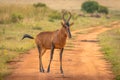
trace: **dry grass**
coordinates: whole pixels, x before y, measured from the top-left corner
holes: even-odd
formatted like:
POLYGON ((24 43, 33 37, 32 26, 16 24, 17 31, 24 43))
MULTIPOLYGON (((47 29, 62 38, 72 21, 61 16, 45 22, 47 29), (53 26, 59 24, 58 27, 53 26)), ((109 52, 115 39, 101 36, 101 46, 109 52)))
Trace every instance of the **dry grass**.
MULTIPOLYGON (((31 4, 39 2, 46 3, 50 8, 58 10, 65 9, 72 10, 70 9, 75 10, 79 10, 81 5, 85 0, 18 0, 20 1, 16 0, 0 0, 0 2, 4 3, 8 3, 9 5, 9 3, 22 4, 31 4)), ((116 10, 114 9, 119 10, 120 8, 120 4, 119 6, 120 0, 95 0, 97 1, 101 4, 106 6, 110 8, 116 10)))
MULTIPOLYGON (((34 36, 39 33, 39 32, 48 30, 50 31, 55 30, 60 28, 61 26, 60 21, 61 23, 61 13, 57 11, 51 9, 47 7, 41 8, 34 8, 32 5, 32 4, 40 1, 40 2, 44 2, 50 7, 54 9, 60 10, 63 9, 67 9, 79 11, 80 6, 83 1, 83 0, 62 0, 38 0, 19 0, 19 3, 18 0, 0 0, 0 3, 4 3, 0 5, 0 21, 4 21, 0 23, 0 45, 0 66, 4 66, 2 67, 0 67, 0 80, 2 75, 3 76, 7 74, 8 72, 6 64, 8 62, 12 59, 17 56, 22 52, 26 51, 34 47, 35 45, 34 41, 32 40, 28 40, 20 41, 21 37, 25 34, 27 33, 32 35, 34 36), (22 21, 15 22, 11 22, 11 15, 13 15, 13 13, 18 15, 19 14, 24 17, 23 18, 22 21), (60 4, 57 4, 58 3, 60 4), (66 5, 63 5, 64 4, 66 5)), ((119 19, 118 16, 120 15, 117 15, 117 17, 113 17, 109 19, 104 18, 106 17, 99 18, 83 17, 79 17, 78 15, 74 14, 71 20, 71 22, 74 21, 74 26, 71 27, 71 30, 81 29, 89 27, 93 27, 101 25, 107 25, 112 22, 117 20, 119 19)), ((71 46, 67 45, 70 46, 66 48, 71 48, 75 46, 71 46)), ((71 45, 71 43, 69 43, 70 45, 71 45)))

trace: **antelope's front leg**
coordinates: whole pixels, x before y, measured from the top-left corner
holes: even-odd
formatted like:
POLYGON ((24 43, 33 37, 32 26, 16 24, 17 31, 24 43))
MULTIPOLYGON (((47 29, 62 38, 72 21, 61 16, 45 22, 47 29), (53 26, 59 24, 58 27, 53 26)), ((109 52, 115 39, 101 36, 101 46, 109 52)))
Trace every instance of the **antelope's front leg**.
POLYGON ((64 48, 62 48, 60 52, 60 68, 61 74, 63 74, 62 63, 62 56, 64 48))
POLYGON ((50 61, 48 67, 47 72, 50 72, 50 65, 53 58, 54 49, 54 47, 55 49, 54 44, 52 44, 50 57, 50 61))

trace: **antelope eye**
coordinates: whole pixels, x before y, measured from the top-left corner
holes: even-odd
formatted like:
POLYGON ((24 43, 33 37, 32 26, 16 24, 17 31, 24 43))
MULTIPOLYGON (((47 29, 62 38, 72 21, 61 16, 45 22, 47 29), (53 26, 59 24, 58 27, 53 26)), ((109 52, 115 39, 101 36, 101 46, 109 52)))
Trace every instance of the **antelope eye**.
POLYGON ((66 29, 70 28, 68 27, 70 26, 65 26, 66 29))
POLYGON ((65 23, 67 24, 65 25, 69 27, 70 26, 69 23, 65 23))

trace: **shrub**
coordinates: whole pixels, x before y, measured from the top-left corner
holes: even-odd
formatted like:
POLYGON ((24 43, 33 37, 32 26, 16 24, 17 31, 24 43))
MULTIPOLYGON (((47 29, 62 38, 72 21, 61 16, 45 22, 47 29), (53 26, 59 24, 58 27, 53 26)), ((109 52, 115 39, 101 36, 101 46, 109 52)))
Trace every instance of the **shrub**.
POLYGON ((61 19, 60 13, 56 12, 58 11, 53 11, 49 16, 50 19, 61 19))
POLYGON ((49 22, 54 22, 54 20, 52 19, 48 19, 49 22))
POLYGON ((120 75, 117 75, 115 79, 116 80, 120 80, 120 75))
POLYGON ((46 7, 46 4, 42 3, 37 3, 35 4, 32 5, 36 8, 41 7, 46 7))
POLYGON ((100 13, 108 14, 109 12, 107 7, 100 5, 98 11, 100 13))
POLYGON ((11 16, 11 21, 14 22, 18 22, 22 20, 24 19, 22 18, 24 18, 22 14, 18 13, 13 13, 11 16))
POLYGON ((97 11, 98 11, 99 5, 96 1, 87 1, 83 3, 81 7, 83 11, 87 12, 88 13, 93 13, 97 11))
POLYGON ((35 30, 42 30, 42 28, 38 26, 36 26, 31 29, 35 30))

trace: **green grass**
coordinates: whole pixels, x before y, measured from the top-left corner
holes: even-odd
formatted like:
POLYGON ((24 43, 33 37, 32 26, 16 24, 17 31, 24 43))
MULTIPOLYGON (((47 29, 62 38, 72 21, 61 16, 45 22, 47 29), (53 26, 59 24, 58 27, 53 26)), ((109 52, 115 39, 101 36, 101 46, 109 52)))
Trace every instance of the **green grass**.
POLYGON ((110 62, 112 65, 112 69, 114 73, 116 76, 116 80, 120 80, 120 28, 116 28, 118 29, 114 29, 103 33, 99 36, 100 42, 101 47, 102 45, 102 51, 103 51, 105 56, 108 61, 110 61, 110 62))
MULTIPOLYGON (((35 37, 39 32, 46 31, 52 31, 60 28, 61 26, 61 13, 55 10, 53 10, 47 7, 48 6, 39 7, 35 7, 31 4, 1 4, 0 7, 0 79, 2 79, 2 77, 8 74, 9 74, 9 70, 7 64, 9 61, 18 56, 26 51, 30 50, 30 49, 35 47, 36 46, 34 42, 34 40, 30 40, 26 39, 22 40, 21 39, 25 33, 29 34, 35 37)), ((98 26, 101 25, 106 25, 114 21, 118 20, 118 18, 113 16, 112 18, 108 19, 104 18, 106 17, 98 18, 84 17, 80 17, 75 14, 73 14, 73 16, 70 22, 74 22, 74 24, 75 25, 71 26, 71 31, 72 31, 85 28, 98 26)), ((69 45, 71 45, 71 42, 68 43, 69 48, 73 48, 75 46, 70 46, 69 45)), ((115 14, 114 12, 113 14, 115 14)))

